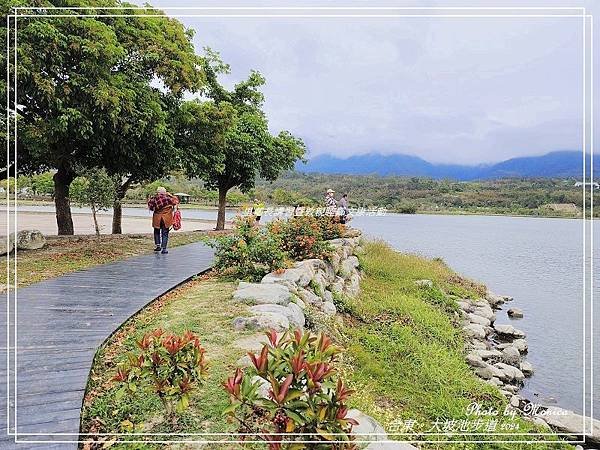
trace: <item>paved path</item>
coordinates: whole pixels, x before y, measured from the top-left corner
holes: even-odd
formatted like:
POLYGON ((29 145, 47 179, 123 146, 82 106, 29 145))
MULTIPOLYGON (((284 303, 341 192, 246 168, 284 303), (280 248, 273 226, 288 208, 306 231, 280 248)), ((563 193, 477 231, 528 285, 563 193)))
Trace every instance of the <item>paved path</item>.
MULTIPOLYGON (((17 386, 16 393, 17 428, 19 441, 53 441, 42 444, 15 444, 13 436, 7 436, 7 376, 6 329, 0 331, 0 396, 2 400, 0 414, 0 448, 48 448, 75 449, 76 443, 56 443, 56 441, 77 441, 80 422, 80 410, 88 376, 96 349, 126 320, 151 301, 193 276, 211 267, 213 258, 213 250, 203 244, 195 243, 171 249, 168 255, 153 254, 135 257, 69 274, 19 289, 17 293, 17 386), (68 433, 61 436, 52 433, 68 433)), ((11 331, 10 362, 10 424, 14 428, 15 393, 14 378, 13 331, 11 331)), ((1 322, 6 325, 7 312, 5 303, 0 310, 1 322)), ((11 308, 10 319, 11 330, 14 323, 14 308, 11 308)))

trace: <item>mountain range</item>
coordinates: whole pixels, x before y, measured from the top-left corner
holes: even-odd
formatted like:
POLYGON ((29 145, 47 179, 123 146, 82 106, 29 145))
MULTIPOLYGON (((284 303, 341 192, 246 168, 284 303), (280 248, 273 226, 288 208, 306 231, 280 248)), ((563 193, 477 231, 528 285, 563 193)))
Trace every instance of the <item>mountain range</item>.
MULTIPOLYGON (((341 158, 327 154, 318 155, 308 160, 306 164, 300 163, 296 166, 296 170, 303 172, 332 173, 341 174, 375 174, 385 176, 418 176, 434 178, 449 178, 459 180, 491 179, 498 178, 522 177, 531 178, 540 177, 573 178, 582 178, 582 153, 577 151, 557 151, 540 156, 518 157, 497 163, 476 165, 439 164, 431 163, 417 156, 402 154, 385 155, 374 153, 353 156, 346 158, 341 158)), ((594 160, 594 172, 600 174, 600 154, 594 160)), ((589 154, 587 160, 589 166, 589 154)))

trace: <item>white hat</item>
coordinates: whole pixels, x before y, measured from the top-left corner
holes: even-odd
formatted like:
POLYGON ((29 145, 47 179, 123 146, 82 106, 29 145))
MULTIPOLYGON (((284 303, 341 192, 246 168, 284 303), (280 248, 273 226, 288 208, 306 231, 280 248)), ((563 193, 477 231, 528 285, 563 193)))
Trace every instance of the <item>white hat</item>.
POLYGON ((161 186, 158 187, 156 192, 159 194, 166 194, 167 191, 165 187, 161 186))
POLYGON ((335 193, 335 191, 331 189, 329 189, 325 192, 329 194, 330 193, 335 193))

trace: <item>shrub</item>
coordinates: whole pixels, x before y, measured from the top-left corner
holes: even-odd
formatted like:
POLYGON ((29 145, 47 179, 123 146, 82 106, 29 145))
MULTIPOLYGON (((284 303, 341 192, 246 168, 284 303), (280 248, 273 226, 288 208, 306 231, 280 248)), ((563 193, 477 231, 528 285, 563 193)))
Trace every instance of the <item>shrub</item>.
POLYGON ((240 217, 235 220, 235 228, 232 234, 217 238, 209 244, 216 248, 215 257, 215 268, 225 273, 230 273, 236 277, 255 281, 259 280, 268 273, 285 267, 286 254, 281 247, 279 240, 265 229, 254 226, 254 219, 250 217, 240 217))
POLYGON ((293 449, 353 449, 351 430, 356 421, 347 417, 348 408, 345 403, 352 391, 347 388, 340 378, 335 379, 334 363, 340 351, 325 334, 314 335, 297 330, 293 333, 287 332, 279 338, 274 331, 267 333, 269 340, 263 347, 259 355, 249 353, 253 366, 243 370, 239 369, 223 384, 230 396, 230 404, 224 412, 239 422, 239 433, 256 434, 269 442, 269 448, 273 450, 284 448, 293 449), (262 397, 258 391, 262 384, 268 385, 268 397, 262 397), (346 441, 343 443, 333 443, 329 441, 346 441), (311 441, 303 443, 293 441, 311 441))
POLYGON ((331 250, 330 246, 324 241, 320 225, 317 218, 310 216, 298 216, 285 221, 275 221, 269 225, 269 232, 276 237, 284 251, 294 260, 301 260, 315 258, 327 258, 331 250))
POLYGON ((343 237, 346 231, 346 227, 343 223, 342 225, 337 218, 329 216, 319 216, 317 219, 321 232, 322 238, 325 240, 329 240, 338 238, 343 237))
POLYGON ((188 407, 190 393, 199 386, 207 374, 207 363, 205 357, 205 351, 196 335, 188 331, 180 336, 173 334, 165 334, 160 328, 150 333, 145 334, 137 343, 138 350, 129 354, 127 362, 119 366, 113 380, 122 384, 116 395, 117 401, 126 393, 133 393, 142 389, 157 395, 160 399, 165 409, 166 415, 175 423, 176 413, 181 412, 188 407))

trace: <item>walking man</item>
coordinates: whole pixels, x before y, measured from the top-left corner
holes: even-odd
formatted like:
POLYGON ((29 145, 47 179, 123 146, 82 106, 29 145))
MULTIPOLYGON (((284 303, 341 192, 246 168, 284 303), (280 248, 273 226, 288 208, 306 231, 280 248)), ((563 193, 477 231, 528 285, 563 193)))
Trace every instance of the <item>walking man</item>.
POLYGON ((173 223, 173 214, 176 209, 179 202, 177 197, 167 192, 164 187, 158 187, 156 195, 152 196, 148 201, 148 206, 149 210, 153 211, 152 225, 154 229, 155 252, 160 251, 163 255, 168 253, 167 247, 168 243, 169 231, 173 223))

